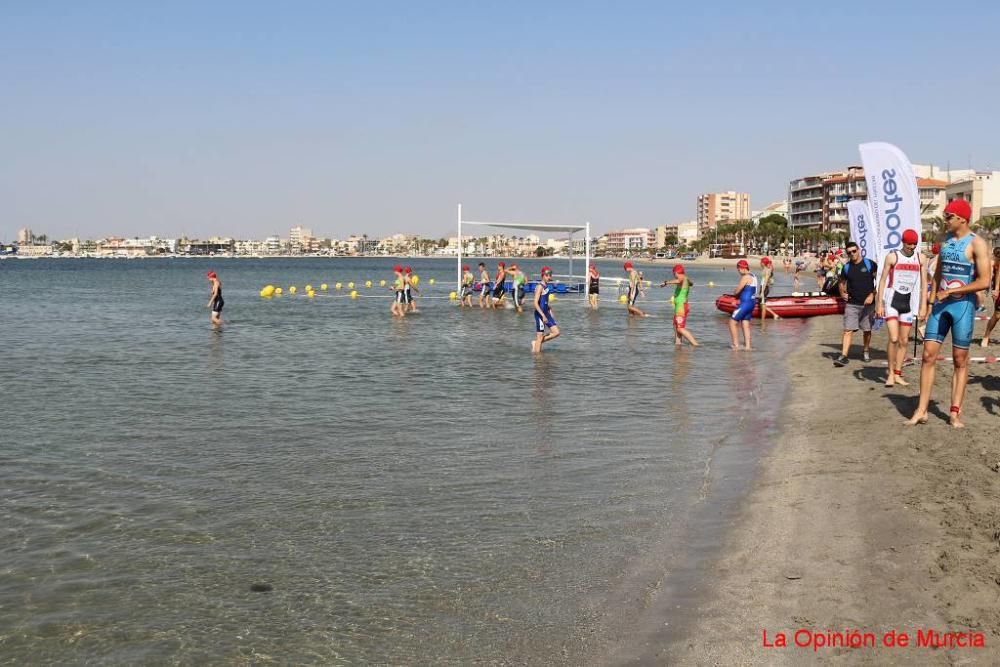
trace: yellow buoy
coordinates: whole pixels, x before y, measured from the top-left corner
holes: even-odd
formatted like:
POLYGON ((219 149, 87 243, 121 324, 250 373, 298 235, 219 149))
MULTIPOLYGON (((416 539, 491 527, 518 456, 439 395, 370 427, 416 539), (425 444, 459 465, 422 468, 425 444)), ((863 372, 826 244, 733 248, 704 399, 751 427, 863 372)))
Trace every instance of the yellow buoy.
POLYGON ((555 294, 551 294, 549 298, 550 302, 551 301, 557 300, 557 296, 555 294))
POLYGON ((308 298, 314 298, 315 296, 315 291, 310 290, 307 293, 308 298))
POLYGON ((419 280, 420 280, 418 275, 414 274, 411 278, 411 284, 415 286, 419 285, 419 280))
POLYGON ((320 289, 323 291, 327 291, 328 287, 329 286, 325 283, 323 283, 322 285, 321 283, 320 289))
POLYGON ((714 283, 713 281, 709 281, 708 283, 708 287, 714 287, 714 283))
POLYGON ((449 294, 449 299, 452 300, 456 300, 457 298, 457 294, 455 291, 451 291, 449 294))
POLYGON ((428 280, 429 285, 433 286, 435 283, 435 279, 432 278, 428 280))
POLYGON ((290 286, 288 290, 290 294, 294 294, 297 292, 297 288, 294 286, 290 286))
POLYGON ((308 292, 313 291, 313 289, 312 285, 308 284, 305 287, 305 291, 308 292))
POLYGON ((620 295, 618 300, 619 300, 620 303, 625 304, 627 301, 627 296, 623 294, 621 295, 620 295))
POLYGON ((386 286, 386 282, 385 280, 381 280, 380 283, 380 287, 384 287, 386 286))
POLYGON ((349 282, 348 285, 348 289, 349 289, 353 290, 355 286, 354 282, 349 282))
POLYGON ((276 289, 275 287, 274 294, 278 296, 279 296, 283 294, 283 289, 279 287, 277 287, 276 289))
POLYGON ((365 287, 367 288, 371 288, 372 286, 372 282, 371 280, 367 280, 365 283, 365 287))
POLYGON ((275 289, 273 285, 267 285, 260 291, 260 296, 265 297, 270 297, 274 295, 275 289))
POLYGON ((357 292, 352 290, 350 293, 350 298, 352 299, 356 299, 358 295, 358 293, 357 292))
POLYGON ((342 288, 342 283, 338 282, 335 285, 335 289, 337 290, 341 290, 342 288))

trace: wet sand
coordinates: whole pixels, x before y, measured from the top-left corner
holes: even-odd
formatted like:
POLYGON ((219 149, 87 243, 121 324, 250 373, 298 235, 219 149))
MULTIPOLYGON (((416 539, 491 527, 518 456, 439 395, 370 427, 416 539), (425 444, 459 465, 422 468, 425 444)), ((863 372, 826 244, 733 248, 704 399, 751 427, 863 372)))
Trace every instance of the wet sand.
MULTIPOLYGON (((630 662, 666 664, 995 664, 1000 657, 1000 373, 998 364, 972 364, 963 415, 968 428, 959 433, 947 426, 951 364, 939 362, 929 424, 910 428, 902 424, 916 405, 918 365, 905 369, 910 387, 884 388, 885 331, 875 333, 872 363, 860 362, 860 339, 847 368, 835 368, 831 362, 839 347, 840 317, 817 318, 804 345, 789 357, 791 383, 779 438, 762 460, 755 485, 729 529, 720 558, 708 568, 701 600, 682 623, 636 647, 630 662), (876 648, 796 648, 795 632, 856 631, 876 636, 876 648), (917 631, 982 632, 986 648, 917 648, 917 631), (910 647, 883 647, 883 634, 895 630, 910 635, 910 647), (788 648, 766 647, 779 643, 778 632, 786 633, 788 648)), ((974 346, 973 357, 987 352, 974 346)))

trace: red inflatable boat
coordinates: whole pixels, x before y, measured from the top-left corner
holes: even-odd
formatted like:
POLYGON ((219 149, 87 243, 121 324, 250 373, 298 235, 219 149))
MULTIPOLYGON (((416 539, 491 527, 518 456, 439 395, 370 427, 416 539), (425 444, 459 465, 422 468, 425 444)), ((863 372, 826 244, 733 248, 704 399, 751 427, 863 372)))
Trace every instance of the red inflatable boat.
MULTIPOLYGON (((800 318, 826 315, 843 314, 846 302, 839 298, 818 293, 795 296, 770 296, 767 301, 767 310, 783 318, 800 318)), ((730 314, 736 310, 739 302, 737 298, 731 295, 722 295, 716 301, 716 306, 720 311, 730 314)), ((753 311, 753 317, 760 318, 760 305, 759 300, 753 311)))

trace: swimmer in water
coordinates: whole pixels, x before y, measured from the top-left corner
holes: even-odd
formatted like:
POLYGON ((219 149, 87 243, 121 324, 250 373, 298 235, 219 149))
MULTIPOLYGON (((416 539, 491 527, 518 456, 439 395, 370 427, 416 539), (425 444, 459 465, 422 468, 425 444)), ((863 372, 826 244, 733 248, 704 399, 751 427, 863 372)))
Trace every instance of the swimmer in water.
POLYGON ((208 271, 207 278, 211 284, 212 290, 210 299, 207 305, 211 312, 210 319, 211 324, 217 327, 222 324, 221 313, 225 304, 222 292, 222 284, 214 271, 208 271))
POLYGON ((588 279, 588 298, 591 308, 595 310, 598 308, 599 291, 600 283, 600 277, 599 272, 595 264, 590 264, 588 279))
POLYGON ((693 347, 699 345, 693 335, 687 330, 686 325, 689 312, 688 295, 693 283, 686 275, 683 265, 677 264, 672 269, 674 277, 672 280, 665 280, 660 286, 675 285, 675 292, 672 301, 674 310, 673 323, 675 334, 675 345, 680 346, 683 340, 687 340, 693 347))
POLYGON ((404 270, 402 266, 396 265, 394 268, 395 278, 391 287, 394 292, 394 299, 390 311, 393 316, 405 317, 406 302, 405 301, 405 285, 404 270))
POLYGON ((756 296, 758 284, 757 279, 750 271, 749 263, 745 260, 740 260, 736 265, 741 277, 733 295, 739 302, 728 323, 731 335, 731 347, 735 350, 740 349, 739 340, 739 329, 742 328, 744 344, 744 349, 751 350, 751 340, 750 323, 756 303, 756 296))
POLYGON ((521 271, 516 264, 512 264, 510 271, 512 286, 512 293, 514 305, 518 313, 523 313, 523 304, 525 296, 525 288, 527 280, 527 276, 521 271))
POLYGON ((648 315, 638 308, 635 304, 640 295, 644 295, 642 288, 642 280, 639 274, 634 268, 633 262, 625 262, 623 269, 627 272, 629 282, 627 300, 627 314, 642 317, 648 317, 648 315))
POLYGON ((536 333, 535 339, 531 344, 532 352, 541 353, 542 345, 556 338, 560 335, 559 329, 550 305, 549 299, 554 290, 554 286, 551 282, 552 278, 552 269, 548 267, 542 267, 541 280, 536 286, 533 305, 536 333), (549 332, 545 333, 546 327, 549 332))
POLYGON ((412 268, 410 266, 406 266, 404 272, 404 291, 405 303, 410 312, 417 312, 415 301, 412 294, 413 290, 419 295, 419 290, 413 282, 412 268))
POLYGON ((463 272, 460 302, 460 307, 472 307, 472 294, 474 281, 474 277, 468 265, 464 265, 462 268, 463 272))
POLYGON ((493 308, 504 308, 503 301, 506 294, 505 287, 506 278, 508 273, 504 262, 498 262, 498 269, 493 288, 492 298, 493 304, 493 308))
POLYGON ((480 288, 479 305, 481 309, 486 308, 492 308, 490 280, 489 274, 484 263, 480 262, 478 266, 480 277, 480 288))

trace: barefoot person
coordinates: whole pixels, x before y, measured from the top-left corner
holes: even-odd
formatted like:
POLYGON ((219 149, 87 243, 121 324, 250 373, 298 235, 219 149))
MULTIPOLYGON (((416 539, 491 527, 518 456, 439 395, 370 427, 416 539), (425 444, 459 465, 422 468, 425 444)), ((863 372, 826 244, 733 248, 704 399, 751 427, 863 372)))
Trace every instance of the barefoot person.
MULTIPOLYGON (((767 256, 762 256, 760 262, 762 272, 760 282, 761 323, 763 330, 768 314, 766 307, 766 300, 769 295, 770 290, 774 282, 774 269, 772 260, 767 256)), ((771 312, 771 316, 776 320, 780 319, 777 313, 771 312)))
POLYGON ((673 324, 675 332, 675 345, 682 345, 682 340, 686 340, 693 346, 699 346, 698 342, 686 328, 686 323, 689 312, 688 295, 693 283, 686 275, 683 265, 678 264, 673 267, 673 279, 664 281, 660 286, 675 285, 675 292, 672 300, 674 311, 673 324))
POLYGON ((480 288, 479 305, 481 309, 492 307, 491 293, 490 278, 485 263, 481 262, 478 265, 480 277, 480 288))
POLYGON ((222 324, 221 313, 225 303, 223 298, 222 289, 222 284, 214 271, 208 271, 207 276, 212 288, 210 299, 207 305, 211 312, 210 321, 213 325, 218 326, 222 324))
POLYGON ((472 307, 472 294, 474 281, 474 277, 468 265, 464 265, 462 268, 463 272, 461 292, 460 303, 460 307, 472 307))
POLYGON ((498 262, 498 268, 496 278, 494 284, 492 296, 494 308, 504 308, 503 301, 506 294, 505 285, 508 271, 504 262, 498 262))
POLYGON ((392 287, 394 291, 394 299, 390 311, 393 316, 404 317, 406 313, 405 282, 405 274, 402 266, 398 265, 393 267, 395 278, 392 287))
POLYGON ((535 290, 533 307, 536 330, 535 340, 530 344, 533 352, 540 353, 543 344, 557 338, 560 334, 559 329, 553 314, 549 301, 550 296, 555 289, 551 283, 552 277, 552 269, 548 267, 543 267, 540 280, 535 290), (547 327, 549 332, 545 333, 547 327))
POLYGON ((517 313, 523 313, 523 304, 525 296, 525 289, 527 281, 527 277, 519 268, 515 263, 510 268, 510 273, 512 285, 512 296, 514 305, 517 313))
POLYGON ((751 339, 750 324, 756 301, 758 285, 756 276, 751 273, 748 261, 740 260, 737 264, 737 268, 740 275, 740 280, 733 295, 740 300, 728 323, 731 335, 731 347, 735 350, 740 349, 739 340, 739 330, 742 329, 745 350, 751 350, 751 339))
POLYGON ((600 276, 596 265, 590 264, 588 279, 588 298, 591 308, 595 310, 598 308, 599 291, 600 283, 600 276))
POLYGON ((639 274, 634 268, 633 262, 625 262, 624 269, 628 276, 629 282, 627 298, 627 314, 642 317, 647 317, 647 314, 637 307, 635 304, 640 295, 643 294, 642 285, 642 280, 639 274))
POLYGON ((409 310, 409 312, 417 312, 415 301, 413 295, 414 290, 419 295, 419 290, 416 286, 411 266, 406 266, 404 272, 404 291, 405 303, 409 310))
POLYGON ((848 362, 848 356, 854 333, 861 329, 863 336, 863 350, 862 359, 866 362, 870 361, 870 348, 875 308, 875 282, 877 271, 877 264, 866 257, 862 259, 859 246, 851 240, 847 245, 849 260, 842 268, 839 279, 839 290, 841 297, 847 300, 843 318, 844 325, 841 354, 833 363, 837 366, 844 367, 848 362))
POLYGON ((971 206, 966 200, 951 200, 944 210, 948 236, 942 246, 931 297, 932 309, 927 322, 920 377, 920 394, 918 407, 909 421, 910 425, 927 422, 927 413, 934 381, 936 361, 945 337, 951 332, 954 370, 951 387, 950 424, 957 429, 963 427, 960 417, 968 375, 968 358, 975 318, 976 302, 975 293, 988 288, 991 275, 989 269, 990 255, 987 243, 970 230, 971 206))
POLYGON ((992 276, 992 292, 994 299, 994 311, 988 323, 983 337, 981 343, 982 348, 988 347, 990 335, 1000 320, 1000 247, 994 249, 993 253, 992 276))
POLYGON ((926 317, 926 274, 924 257, 915 251, 920 238, 914 229, 906 229, 902 235, 902 248, 889 253, 885 258, 877 292, 876 317, 885 319, 889 338, 887 349, 888 371, 885 387, 891 387, 897 384, 905 386, 910 384, 903 379, 902 368, 905 360, 911 328, 915 318, 922 320, 926 317))

